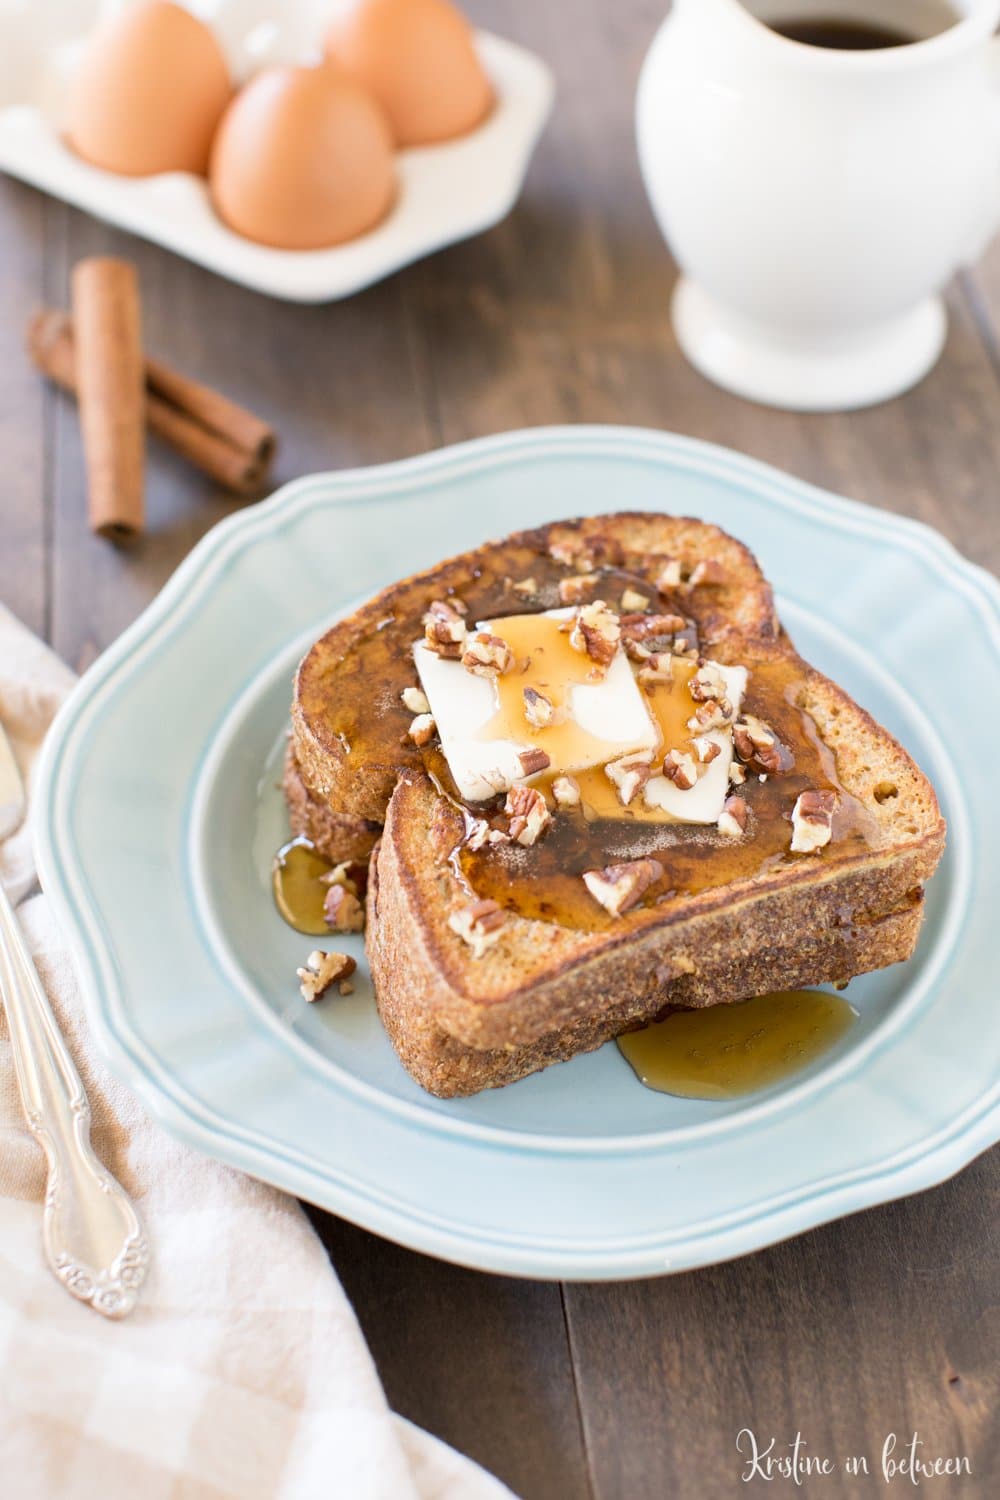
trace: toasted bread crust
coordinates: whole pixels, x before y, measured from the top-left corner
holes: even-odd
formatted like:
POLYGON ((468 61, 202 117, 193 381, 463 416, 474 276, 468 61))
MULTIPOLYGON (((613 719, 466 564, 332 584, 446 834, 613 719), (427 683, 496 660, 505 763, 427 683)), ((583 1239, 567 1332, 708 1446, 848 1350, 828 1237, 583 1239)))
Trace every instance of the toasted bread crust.
POLYGON ((533 1026, 505 1028, 493 1046, 473 1046, 441 1022, 450 1016, 438 973, 422 958, 411 920, 400 908, 403 888, 395 882, 390 847, 373 861, 369 895, 368 949, 380 1016, 404 1066, 421 1086, 439 1097, 454 1097, 505 1085, 553 1063, 596 1048, 618 1035, 657 1018, 672 1007, 691 1008, 736 1001, 759 992, 825 983, 844 983, 856 975, 910 958, 919 933, 922 900, 915 891, 899 910, 829 928, 810 941, 800 941, 797 927, 786 928, 793 940, 783 946, 745 942, 727 956, 716 948, 714 968, 707 960, 696 972, 684 972, 685 955, 652 952, 649 942, 631 951, 625 966, 616 961, 591 963, 585 979, 578 970, 562 974, 534 996, 532 1021, 546 1014, 556 1026, 536 1031, 533 1026))
POLYGON ((290 742, 285 757, 282 786, 294 835, 307 838, 333 863, 347 862, 366 863, 381 832, 381 823, 367 820, 349 812, 337 812, 310 791, 303 778, 290 742))

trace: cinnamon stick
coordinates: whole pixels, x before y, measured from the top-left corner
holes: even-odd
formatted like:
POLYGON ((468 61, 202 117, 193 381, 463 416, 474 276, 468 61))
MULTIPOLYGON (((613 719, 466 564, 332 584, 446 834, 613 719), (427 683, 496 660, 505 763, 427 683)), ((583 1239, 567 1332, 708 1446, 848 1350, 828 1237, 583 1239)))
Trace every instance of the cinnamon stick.
MULTIPOLYGON (((244 497, 254 497, 262 489, 276 445, 273 429, 258 417, 209 388, 182 375, 160 361, 145 360, 146 391, 146 419, 150 430, 225 488, 244 497)), ((77 390, 73 322, 67 314, 53 309, 43 309, 34 316, 28 328, 27 345, 32 360, 42 373, 72 394, 77 390)))
POLYGON ((126 540, 141 531, 144 520, 144 468, 145 384, 142 353, 138 282, 134 267, 123 261, 96 256, 77 263, 71 277, 76 349, 76 380, 88 477, 89 520, 93 531, 115 540, 126 540))

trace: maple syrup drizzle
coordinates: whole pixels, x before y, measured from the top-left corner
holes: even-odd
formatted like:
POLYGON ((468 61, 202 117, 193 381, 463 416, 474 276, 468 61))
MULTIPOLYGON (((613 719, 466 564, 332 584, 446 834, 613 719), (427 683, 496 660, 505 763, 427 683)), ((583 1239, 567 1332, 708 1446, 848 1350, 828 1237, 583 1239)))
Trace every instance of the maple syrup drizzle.
MULTIPOLYGON (((492 899, 523 916, 582 930, 602 930, 614 923, 589 895, 580 877, 585 870, 650 854, 664 864, 664 878, 647 891, 642 904, 648 907, 800 862, 805 856, 789 855, 791 808, 801 790, 833 788, 839 795, 831 845, 807 858, 815 866, 867 848, 878 828, 868 809, 841 786, 834 756, 800 702, 804 668, 795 656, 776 655, 772 642, 738 642, 735 657, 718 634, 725 611, 709 589, 705 595, 664 597, 658 607, 695 616, 704 654, 725 664, 747 666, 750 675, 742 709, 768 722, 790 753, 790 767, 764 782, 752 775, 737 789, 749 807, 748 836, 729 840, 710 827, 673 823, 638 799, 624 809, 602 768, 573 773, 583 794, 580 808, 561 809, 536 847, 489 845, 476 853, 461 846, 470 818, 497 817, 505 799, 465 805, 436 744, 419 750, 406 738, 411 716, 399 700, 403 688, 414 681, 411 643, 421 635, 424 598, 381 618, 346 656, 320 655, 303 686, 302 711, 325 724, 325 732, 366 767, 374 819, 381 795, 387 800, 403 766, 423 767, 448 804, 456 834, 449 864, 473 896, 492 899)), ((467 604, 469 622, 493 620, 520 660, 534 656, 528 675, 507 674, 498 680, 503 715, 526 727, 522 690, 527 684, 560 701, 570 675, 590 671, 589 659, 569 647, 568 634, 543 622, 539 612, 560 606, 558 587, 567 569, 525 542, 507 547, 495 563, 453 568, 437 594, 455 593, 467 604), (530 577, 538 582, 530 603, 513 591, 512 580, 530 577), (536 633, 525 613, 535 612, 536 633)), ((693 670, 683 658, 675 658, 675 681, 646 695, 666 745, 686 742, 690 704, 683 673, 693 670)), ((593 593, 617 609, 626 588, 649 594, 649 581, 625 568, 603 567, 593 593)), ((578 729, 564 723, 530 731, 530 742, 546 748, 545 736, 578 729)), ((553 777, 532 782, 546 792, 553 777)))
POLYGON ((653 1090, 689 1098, 717 1101, 745 1097, 792 1077, 830 1050, 857 1020, 857 1011, 841 996, 817 990, 789 990, 758 996, 741 1002, 673 1012, 664 1019, 618 1038, 618 1047, 642 1084, 653 1090))
POLYGON ((298 932, 313 936, 328 935, 330 930, 324 914, 324 903, 330 887, 321 880, 334 866, 319 853, 308 838, 298 837, 283 845, 275 855, 272 867, 272 891, 276 907, 286 923, 298 932))

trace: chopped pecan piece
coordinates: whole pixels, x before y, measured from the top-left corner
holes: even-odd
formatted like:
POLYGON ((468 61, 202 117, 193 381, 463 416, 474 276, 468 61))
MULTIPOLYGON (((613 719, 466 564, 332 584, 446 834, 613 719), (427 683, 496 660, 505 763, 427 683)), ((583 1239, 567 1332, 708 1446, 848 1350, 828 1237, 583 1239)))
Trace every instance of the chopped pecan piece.
POLYGON ((564 605, 577 605, 590 598, 598 582, 598 574, 594 572, 588 572, 567 577, 560 580, 558 587, 560 602, 564 605))
POLYGON ((549 542, 548 551, 552 560, 564 566, 575 566, 590 568, 592 563, 581 540, 574 538, 556 539, 549 542), (586 558, 586 564, 582 561, 586 558))
POLYGON ((332 870, 320 877, 321 883, 330 886, 341 886, 356 896, 360 896, 367 887, 367 866, 355 861, 346 861, 336 865, 332 870))
POLYGON ((621 598, 621 608, 624 614, 644 612, 648 607, 650 602, 649 597, 640 593, 632 587, 627 587, 623 592, 621 598))
POLYGON ((328 926, 333 930, 341 932, 360 932, 364 930, 365 922, 365 911, 356 893, 352 893, 346 886, 339 884, 332 884, 327 892, 324 904, 324 916, 328 926))
POLYGON ((735 759, 731 764, 730 769, 730 781, 735 785, 741 785, 745 783, 746 777, 746 770, 745 766, 735 759))
POLYGON ((717 825, 720 833, 730 837, 740 837, 746 831, 748 816, 748 810, 746 802, 739 796, 731 795, 726 800, 717 825))
POLYGON ((654 858, 646 858, 607 866, 600 870, 586 871, 582 877, 589 892, 600 905, 613 916, 618 916, 639 902, 648 889, 663 877, 663 866, 654 858))
POLYGON ((488 948, 499 939, 507 918, 503 908, 494 900, 479 900, 453 913, 448 918, 449 928, 472 948, 474 958, 480 959, 488 948))
POLYGON ((671 748, 663 759, 662 774, 680 790, 689 790, 695 785, 698 778, 697 765, 692 755, 671 748))
POLYGON ((411 713, 418 716, 429 714, 430 710, 430 704, 424 692, 418 686, 407 686, 401 693, 402 702, 411 713))
POLYGON ((530 598, 535 596, 539 592, 537 582, 534 577, 529 577, 515 582, 511 585, 512 591, 525 598, 530 598))
POLYGON ((618 616, 601 599, 578 608, 569 638, 572 647, 590 657, 602 672, 606 672, 617 651, 621 633, 618 616))
POLYGON ((510 842, 509 834, 501 828, 494 827, 484 818, 475 818, 470 822, 464 841, 465 846, 474 852, 489 844, 497 844, 510 842))
POLYGON ((509 831, 510 838, 525 847, 533 846, 551 822, 551 816, 543 794, 535 788, 515 787, 508 794, 504 810, 510 816, 509 831))
POLYGON ((481 630, 467 640, 466 648, 462 657, 462 665, 473 674, 489 677, 495 677, 509 672, 514 664, 514 655, 510 647, 501 637, 481 630))
POLYGON ((793 852, 810 853, 818 850, 830 842, 832 835, 832 823, 838 800, 836 792, 830 790, 809 790, 800 794, 793 807, 792 816, 793 835, 790 848, 793 852))
POLYGON ((622 636, 625 641, 637 641, 644 642, 659 638, 666 639, 685 629, 687 623, 682 616, 675 614, 656 614, 630 613, 622 616, 620 621, 622 636))
POLYGON ((551 763, 551 757, 543 750, 537 747, 533 747, 525 751, 520 752, 518 758, 522 768, 522 776, 529 777, 535 775, 548 768, 551 763))
POLYGON ((672 648, 675 654, 689 657, 692 656, 697 657, 699 653, 699 642, 697 626, 692 622, 688 620, 683 631, 677 632, 672 643, 672 648))
POLYGON ((705 559, 698 562, 691 571, 686 580, 687 587, 692 588, 704 585, 717 586, 725 582, 725 571, 721 564, 715 559, 705 559))
POLYGON ((524 687, 523 692, 526 719, 531 726, 537 728, 545 727, 552 722, 554 711, 553 705, 550 699, 532 687, 524 687))
POLYGON ((763 721, 751 714, 744 714, 733 727, 733 740, 736 753, 747 766, 762 776, 780 771, 783 764, 783 747, 772 729, 763 721))
POLYGON ((678 588, 682 582, 682 569, 680 560, 676 558, 664 558, 661 564, 655 580, 657 589, 662 595, 678 588))
POLYGON ((438 600, 431 603, 423 618, 425 630, 425 643, 430 650, 443 657, 458 659, 463 653, 467 633, 464 618, 465 606, 456 600, 438 600))
POLYGON ((727 700, 727 684, 725 676, 716 664, 702 661, 689 681, 689 690, 693 699, 698 702, 714 700, 724 705, 727 700))
POLYGON ((297 969, 297 976, 300 981, 300 992, 305 1000, 312 1002, 320 999, 335 982, 346 981, 356 968, 356 960, 344 953, 315 950, 308 955, 305 966, 297 969))
POLYGON ((420 713, 412 720, 408 732, 409 738, 420 747, 427 745, 433 737, 436 731, 436 723, 431 713, 420 713))
POLYGON ((605 765, 605 774, 616 787, 620 802, 627 807, 650 778, 652 753, 644 750, 605 765))
POLYGON ((703 736, 699 736, 692 739, 692 747, 698 761, 706 765, 712 762, 721 752, 721 747, 718 742, 703 736))
POLYGON ((687 727, 699 735, 724 727, 731 722, 733 714, 732 706, 727 699, 723 704, 711 698, 696 705, 694 714, 687 722, 687 727))
POLYGON ((581 799, 580 787, 573 778, 567 775, 555 777, 551 789, 553 797, 557 805, 563 807, 579 806, 581 799))
POLYGON ((640 647, 645 653, 644 663, 640 668, 638 675, 640 682, 651 684, 668 682, 672 681, 674 656, 668 651, 650 651, 640 647))

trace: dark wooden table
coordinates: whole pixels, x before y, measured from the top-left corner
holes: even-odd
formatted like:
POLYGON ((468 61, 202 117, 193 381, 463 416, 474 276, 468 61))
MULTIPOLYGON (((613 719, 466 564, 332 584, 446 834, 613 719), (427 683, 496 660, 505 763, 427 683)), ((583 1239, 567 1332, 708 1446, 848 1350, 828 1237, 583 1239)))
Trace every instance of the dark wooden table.
MULTIPOLYGON (((669 428, 729 444, 826 486, 933 523, 976 561, 1000 569, 1000 246, 949 289, 950 332, 943 360, 908 396, 862 414, 814 417, 775 413, 727 396, 706 383, 680 358, 666 314, 673 270, 643 196, 632 142, 632 98, 640 60, 664 8, 651 0, 579 0, 573 7, 534 0, 484 0, 469 6, 478 20, 537 49, 556 66, 558 105, 517 210, 490 234, 442 253, 346 303, 317 308, 283 305, 242 290, 16 184, 0 181, 0 598, 82 670, 146 604, 194 543, 232 503, 163 450, 151 452, 148 480, 150 533, 136 549, 122 553, 88 535, 77 415, 65 398, 44 389, 21 353, 25 316, 36 302, 66 303, 69 266, 88 252, 125 254, 140 266, 148 347, 274 418, 282 436, 279 481, 313 470, 398 458, 463 438, 541 422, 622 422, 669 428)), ((970 1455, 973 1479, 924 1481, 933 1496, 1000 1494, 1000 1242, 1000 1152, 993 1151, 943 1187, 827 1227, 730 1265, 656 1281, 590 1286, 521 1282, 456 1269, 401 1249, 322 1213, 313 1217, 358 1312, 394 1407, 482 1462, 527 1500, 703 1500, 789 1485, 742 1484, 735 1436, 744 1425, 786 1444, 800 1430, 810 1452, 878 1455, 885 1434, 919 1432, 927 1453, 970 1455)), ((877 1474, 866 1480, 831 1477, 807 1485, 807 1493, 855 1497, 882 1490, 877 1474)), ((488 515, 483 530, 503 530, 503 516, 488 515)))

